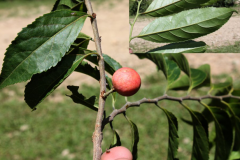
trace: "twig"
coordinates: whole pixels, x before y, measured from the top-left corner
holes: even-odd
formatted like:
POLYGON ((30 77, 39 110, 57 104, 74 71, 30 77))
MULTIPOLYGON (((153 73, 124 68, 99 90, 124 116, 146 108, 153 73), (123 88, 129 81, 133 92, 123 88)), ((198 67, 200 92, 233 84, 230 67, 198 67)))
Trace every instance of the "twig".
POLYGON ((105 93, 104 92, 103 98, 107 99, 105 98, 108 97, 111 93, 115 92, 115 89, 113 87, 112 89, 105 93))
MULTIPOLYGON (((97 53, 98 53, 100 58, 99 58, 98 62, 100 73, 100 95, 104 94, 106 90, 105 70, 104 61, 102 54, 101 46, 101 42, 100 37, 98 31, 97 23, 96 19, 96 15, 93 11, 92 6, 90 0, 85 0, 85 3, 89 14, 92 15, 91 22, 92 27, 93 31, 95 44, 97 53)), ((103 138, 102 131, 102 124, 103 116, 104 112, 105 100, 103 97, 99 96, 99 106, 96 121, 95 126, 95 130, 93 134, 93 160, 100 160, 101 158, 102 151, 101 147, 101 143, 103 138)))
POLYGON ((112 122, 115 116, 119 115, 120 114, 125 113, 128 108, 136 106, 139 106, 144 103, 152 103, 157 104, 159 101, 164 100, 168 100, 177 101, 181 103, 182 102, 185 100, 192 100, 201 102, 204 99, 217 99, 221 101, 222 99, 229 98, 239 99, 240 101, 240 97, 231 95, 215 96, 207 95, 200 97, 193 97, 189 96, 181 97, 174 97, 166 95, 165 95, 152 99, 150 99, 144 98, 138 101, 134 102, 127 102, 122 108, 118 109, 114 109, 112 113, 106 118, 104 119, 103 123, 103 127, 110 122, 112 122))

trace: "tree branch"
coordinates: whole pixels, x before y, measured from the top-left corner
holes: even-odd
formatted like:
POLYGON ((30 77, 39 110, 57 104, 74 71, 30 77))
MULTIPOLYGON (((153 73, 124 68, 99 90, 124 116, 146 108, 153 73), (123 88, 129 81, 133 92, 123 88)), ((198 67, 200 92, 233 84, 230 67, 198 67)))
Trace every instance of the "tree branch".
POLYGON ((136 106, 139 106, 144 103, 153 103, 157 104, 160 101, 164 100, 168 100, 177 101, 181 103, 182 102, 185 100, 201 101, 204 99, 216 99, 221 100, 226 98, 230 98, 239 99, 240 101, 240 97, 231 95, 215 96, 207 95, 200 97, 193 97, 189 96, 181 97, 174 97, 166 95, 165 95, 152 99, 150 99, 144 98, 138 101, 134 102, 127 102, 122 108, 118 109, 114 109, 112 113, 106 118, 104 119, 103 123, 103 127, 110 122, 112 122, 115 116, 116 116, 125 112, 128 108, 136 106))
POLYGON ((92 17, 91 19, 91 23, 93 31, 95 44, 97 53, 98 53, 100 58, 99 58, 98 62, 100 73, 100 89, 99 102, 99 106, 96 121, 95 126, 95 130, 93 134, 93 160, 100 160, 101 158, 102 151, 101 147, 101 143, 103 138, 102 131, 102 124, 103 116, 104 112, 105 100, 103 96, 106 91, 106 90, 105 69, 103 55, 102 57, 101 41, 99 36, 96 18, 96 14, 93 11, 92 6, 90 0, 85 0, 85 2, 88 12, 92 17))

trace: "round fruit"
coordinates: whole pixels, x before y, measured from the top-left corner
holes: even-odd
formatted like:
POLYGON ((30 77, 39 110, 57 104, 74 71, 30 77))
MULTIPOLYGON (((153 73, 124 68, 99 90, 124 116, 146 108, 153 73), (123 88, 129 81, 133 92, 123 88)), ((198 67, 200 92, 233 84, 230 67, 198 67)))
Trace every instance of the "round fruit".
POLYGON ((101 159, 102 160, 132 160, 133 158, 131 153, 127 148, 120 146, 116 147, 115 147, 108 150, 102 154, 101 159))
POLYGON ((141 85, 141 79, 138 73, 133 69, 127 67, 123 67, 123 68, 118 69, 113 75, 112 79, 113 85, 115 89, 120 95, 125 96, 131 96, 135 94, 139 89, 141 85))

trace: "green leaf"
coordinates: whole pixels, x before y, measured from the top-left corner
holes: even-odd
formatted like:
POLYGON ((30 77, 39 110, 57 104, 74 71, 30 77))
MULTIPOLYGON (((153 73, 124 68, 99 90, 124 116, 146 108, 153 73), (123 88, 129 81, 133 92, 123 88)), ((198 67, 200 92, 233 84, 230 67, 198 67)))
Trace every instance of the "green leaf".
POLYGON ((233 82, 231 77, 227 77, 225 82, 221 83, 212 84, 211 87, 211 91, 210 89, 209 93, 213 91, 213 90, 217 92, 223 92, 223 94, 229 93, 231 90, 233 86, 233 82))
POLYGON ((64 8, 65 7, 70 9, 71 8, 78 4, 79 2, 72 0, 57 0, 54 6, 53 12, 54 10, 55 12, 55 9, 62 7, 64 8))
MULTIPOLYGON (((201 80, 203 80, 204 76, 202 76, 202 79, 201 78, 199 79, 201 83, 198 85, 194 87, 195 86, 191 86, 194 88, 198 88, 208 86, 212 85, 211 84, 211 79, 210 70, 210 66, 207 64, 203 64, 205 65, 201 65, 198 69, 200 71, 197 71, 196 74, 195 79, 197 75, 198 77, 198 73, 197 72, 202 71, 199 76, 201 76, 203 72, 204 74, 205 72, 206 77, 204 81, 201 82, 201 80)), ((190 85, 189 78, 189 77, 185 75, 181 77, 180 78, 180 79, 174 83, 174 84, 170 86, 170 89, 175 90, 185 90, 189 89, 189 83, 190 85)), ((189 76, 192 78, 195 78, 191 76, 189 76)), ((193 74, 191 73, 190 73, 191 75, 193 74)), ((195 83, 196 85, 196 82, 195 83)))
POLYGON ((229 160, 239 160, 240 158, 240 152, 238 151, 232 151, 230 156, 229 160))
POLYGON ((210 107, 203 103, 202 104, 204 105, 211 115, 215 122, 216 136, 216 140, 215 138, 216 143, 215 160, 229 159, 228 158, 231 152, 231 148, 233 141, 233 128, 231 120, 229 116, 226 111, 223 110, 218 107, 210 107))
POLYGON ((234 119, 235 131, 235 140, 233 150, 236 151, 240 152, 240 103, 231 103, 229 104, 231 108, 235 115, 234 114, 234 118, 233 121, 234 119))
POLYGON ((108 77, 107 73, 105 76, 106 78, 107 87, 109 90, 113 88, 112 79, 113 78, 108 77))
POLYGON ((88 75, 92 77, 98 81, 100 80, 100 74, 98 69, 96 68, 98 67, 93 68, 92 66, 87 63, 89 62, 83 61, 82 62, 75 70, 77 72, 78 72, 88 75))
MULTIPOLYGON (((112 78, 108 77, 108 75, 104 75, 106 76, 106 80, 107 86, 106 86, 110 91, 113 87, 112 78)), ((117 99, 117 93, 116 92, 112 92, 111 94, 112 98, 112 107, 115 108, 115 106, 117 99)))
POLYGON ((169 129, 169 136, 168 140, 169 144, 168 149, 168 160, 176 160, 176 158, 178 146, 179 142, 178 144, 178 124, 177 119, 172 113, 161 107, 158 107, 163 110, 166 115, 168 119, 169 129))
POLYGON ((40 103, 58 87, 75 69, 80 64, 84 57, 83 55, 76 56, 74 55, 69 55, 64 57, 60 63, 46 72, 34 75, 31 80, 26 86, 25 91, 25 100, 28 105, 33 109, 34 108, 40 103))
POLYGON ((187 75, 184 75, 182 76, 176 81, 167 88, 170 90, 188 90, 190 85, 189 78, 187 75))
POLYGON ((80 48, 78 47, 83 48, 85 48, 86 49, 88 45, 90 40, 91 40, 93 39, 89 36, 81 32, 80 32, 76 39, 72 45, 71 47, 76 48, 80 48))
POLYGON ((74 42, 71 46, 69 50, 66 54, 66 55, 73 54, 86 54, 85 51, 87 48, 90 40, 91 40, 93 39, 89 36, 85 34, 80 32, 78 36, 74 42))
POLYGON ((110 144, 110 148, 116 147, 117 146, 121 146, 121 141, 119 136, 117 132, 115 131, 117 130, 113 130, 113 140, 111 146, 110 144))
POLYGON ((174 82, 169 88, 169 89, 174 90, 187 90, 188 88, 188 92, 189 94, 191 90, 197 87, 203 83, 207 77, 207 75, 203 72, 202 71, 197 69, 192 69, 191 67, 191 69, 190 76, 191 74, 190 78, 187 76, 188 75, 183 75, 180 79, 174 82), (188 80, 190 79, 190 81, 188 80))
POLYGON ((191 41, 185 41, 187 42, 182 42, 169 44, 164 46, 153 49, 147 52, 148 53, 204 53, 206 50, 206 43, 202 42, 203 41, 199 42, 191 41))
POLYGON ((110 125, 112 129, 113 133, 113 140, 109 148, 112 148, 117 146, 121 146, 121 141, 119 136, 117 132, 115 131, 117 130, 114 130, 111 122, 110 121, 110 125))
POLYGON ((154 0, 143 14, 146 14, 155 17, 160 17, 172 14, 177 13, 184 10, 195 8, 197 8, 202 4, 208 1, 209 0, 187 0, 189 1, 183 0, 154 0))
POLYGON ((210 65, 209 64, 206 64, 202 65, 197 69, 200 70, 206 74, 206 79, 198 86, 196 87, 198 88, 208 86, 212 85, 211 84, 211 76, 210 65))
POLYGON ((164 54, 164 56, 166 56, 171 60, 175 61, 179 67, 184 73, 190 77, 191 77, 191 73, 188 61, 184 55, 180 53, 176 54, 164 54))
MULTIPOLYGON (((98 81, 100 81, 100 72, 95 65, 95 68, 94 68, 85 61, 81 61, 83 62, 74 70, 77 72, 79 72, 87 75, 90 76, 98 81)), ((112 82, 111 78, 109 78, 106 74, 106 78, 107 88, 110 90, 112 87, 112 82)))
MULTIPOLYGON (((114 72, 119 69, 123 67, 115 60, 109 56, 105 54, 103 54, 103 56, 105 64, 105 70, 112 75, 113 75, 114 72)), ((90 55, 92 56, 88 56, 86 59, 91 62, 97 65, 98 65, 98 60, 96 55, 90 55)))
POLYGON ((200 37, 213 32, 219 29, 222 25, 226 23, 231 16, 235 10, 227 8, 216 8, 210 7, 212 8, 203 8, 184 11, 171 16, 164 17, 158 18, 153 21, 145 27, 137 37, 137 38, 141 38, 146 40, 160 43, 171 42, 177 42, 184 41, 200 37))
POLYGON ((208 0, 208 2, 201 5, 202 6, 208 6, 212 5, 218 1, 220 0, 208 0))
POLYGON ((191 67, 191 85, 189 89, 189 92, 194 88, 198 86, 204 82, 204 81, 207 77, 207 75, 203 72, 202 71, 197 69, 192 69, 191 67))
POLYGON ((75 0, 57 0, 55 3, 53 8, 52 11, 61 10, 63 9, 68 10, 78 11, 87 12, 87 10, 84 2, 83 1, 75 0))
POLYGON ((98 101, 96 96, 91 96, 91 97, 87 99, 86 97, 81 94, 80 95, 78 91, 79 87, 77 86, 69 86, 67 87, 72 93, 72 95, 67 95, 76 103, 81 104, 95 111, 98 111, 98 101))
POLYGON ((209 156, 208 157, 209 150, 208 135, 207 133, 208 129, 206 125, 207 125, 207 122, 201 114, 197 112, 192 110, 187 106, 183 104, 182 104, 189 112, 192 118, 193 126, 193 131, 194 135, 193 140, 192 159, 193 160, 208 160, 209 156))
POLYGON ((181 71, 178 66, 174 61, 169 59, 170 58, 166 56, 161 53, 133 53, 141 59, 146 58, 150 60, 157 65, 158 70, 162 70, 168 82, 168 86, 169 86, 179 78, 181 71))
POLYGON ((126 115, 125 113, 125 117, 131 126, 132 138, 132 150, 133 160, 137 160, 137 151, 138 151, 137 147, 139 140, 139 134, 138 129, 135 123, 132 122, 126 115))
POLYGON ((162 71, 164 74, 167 80, 168 75, 167 77, 167 65, 164 57, 163 54, 159 53, 161 54, 157 53, 132 53, 135 54, 138 58, 142 59, 146 58, 152 61, 152 62, 156 64, 158 70, 162 70, 162 71))
POLYGON ((178 66, 175 62, 171 60, 165 59, 167 66, 167 75, 168 87, 178 79, 180 75, 181 71, 178 66))
POLYGON ((88 15, 82 12, 74 12, 76 15, 72 15, 73 11, 63 10, 59 11, 56 11, 45 15, 39 18, 34 22, 30 25, 29 25, 20 32, 17 37, 12 43, 6 51, 1 75, 0 76, 0 89, 9 85, 10 85, 28 80, 35 74, 40 73, 46 71, 52 67, 56 66, 57 64, 62 58, 69 49, 71 44, 72 44, 79 34, 88 15))

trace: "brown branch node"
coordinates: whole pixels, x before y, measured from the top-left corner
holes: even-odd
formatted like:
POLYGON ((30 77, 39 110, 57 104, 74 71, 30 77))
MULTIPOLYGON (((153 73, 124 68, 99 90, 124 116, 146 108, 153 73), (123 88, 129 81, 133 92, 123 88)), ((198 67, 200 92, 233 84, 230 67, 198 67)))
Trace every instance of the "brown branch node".
POLYGON ((97 17, 96 13, 92 13, 92 18, 95 19, 96 19, 96 15, 97 17))

